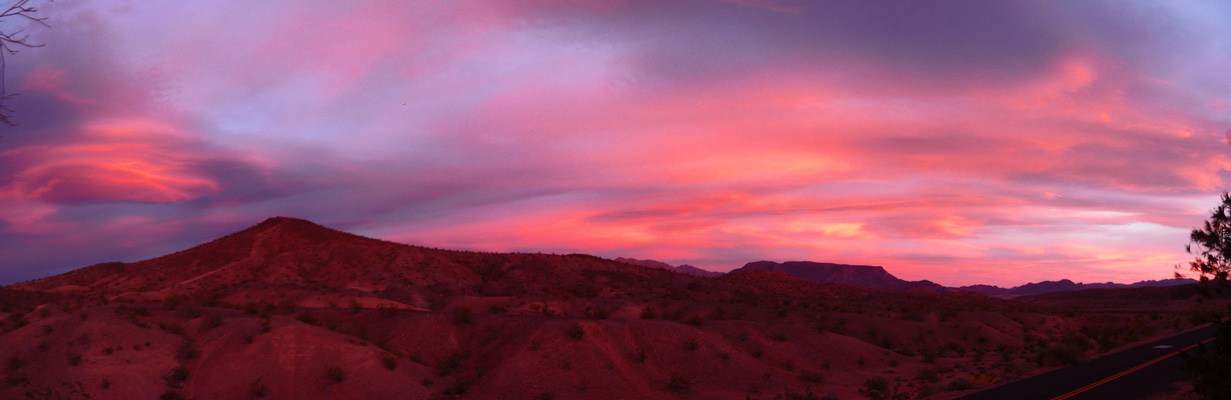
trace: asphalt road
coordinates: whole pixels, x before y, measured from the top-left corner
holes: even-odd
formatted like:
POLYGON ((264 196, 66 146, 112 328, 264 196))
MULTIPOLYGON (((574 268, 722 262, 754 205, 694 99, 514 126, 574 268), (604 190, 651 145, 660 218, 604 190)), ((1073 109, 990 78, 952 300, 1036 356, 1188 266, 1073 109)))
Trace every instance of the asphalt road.
MULTIPOLYGON (((967 395, 958 400, 1062 400, 1127 399, 1144 399, 1157 394, 1174 392, 1176 383, 1192 379, 1191 375, 1182 370, 1183 358, 1173 353, 1213 337, 1215 328, 1210 326, 1156 341, 1104 356, 1086 363, 1068 367, 967 395)), ((1194 347, 1189 352, 1197 351, 1194 347)))

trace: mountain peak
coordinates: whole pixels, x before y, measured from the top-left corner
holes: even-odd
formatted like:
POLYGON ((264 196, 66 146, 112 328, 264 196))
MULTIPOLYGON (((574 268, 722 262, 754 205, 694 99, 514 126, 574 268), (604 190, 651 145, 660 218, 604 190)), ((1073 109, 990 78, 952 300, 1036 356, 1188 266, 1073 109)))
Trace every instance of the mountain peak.
POLYGON ((923 288, 942 293, 947 292, 945 288, 937 284, 926 281, 912 282, 902 280, 892 275, 881 266, 853 265, 804 261, 789 261, 781 263, 770 261, 759 261, 746 264, 744 267, 731 272, 753 270, 763 270, 782 271, 801 279, 819 282, 838 283, 850 285, 884 289, 902 289, 923 288))

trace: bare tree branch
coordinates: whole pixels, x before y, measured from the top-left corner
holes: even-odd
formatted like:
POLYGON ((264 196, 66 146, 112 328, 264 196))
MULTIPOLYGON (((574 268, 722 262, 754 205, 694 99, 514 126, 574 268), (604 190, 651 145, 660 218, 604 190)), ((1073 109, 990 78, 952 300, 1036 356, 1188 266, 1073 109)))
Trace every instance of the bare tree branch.
MULTIPOLYGON (((17 125, 9 117, 13 111, 3 103, 17 94, 9 94, 5 89, 5 53, 13 55, 18 53, 18 48, 28 48, 43 47, 41 43, 32 43, 22 29, 11 33, 0 31, 0 123, 11 126, 17 125)), ((28 5, 30 0, 17 0, 0 14, 0 22, 9 17, 19 17, 49 27, 45 21, 48 17, 36 17, 37 9, 28 5)))

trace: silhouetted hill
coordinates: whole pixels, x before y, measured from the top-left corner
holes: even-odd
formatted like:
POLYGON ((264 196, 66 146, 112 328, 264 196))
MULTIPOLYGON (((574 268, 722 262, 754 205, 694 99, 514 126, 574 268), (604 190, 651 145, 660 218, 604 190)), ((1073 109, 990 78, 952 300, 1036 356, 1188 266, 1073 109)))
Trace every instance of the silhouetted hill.
POLYGON ((781 263, 769 261, 751 262, 738 269, 730 272, 754 270, 782 271, 801 279, 818 282, 836 283, 873 288, 898 290, 911 289, 926 289, 941 293, 949 292, 947 288, 929 281, 906 281, 898 278, 887 272, 883 267, 877 266, 854 265, 800 261, 792 261, 781 263))
POLYGON ((1191 284, 1197 281, 1190 279, 1178 279, 1154 280, 1141 281, 1131 284, 1119 284, 1110 282, 1104 283, 1093 283, 1089 284, 1077 283, 1067 279, 1063 279, 1059 281, 1046 281, 1026 284, 1012 288, 1004 288, 988 285, 975 285, 956 288, 960 290, 974 292, 987 295, 1000 296, 1021 296, 1057 292, 1066 292, 1090 289, 1131 288, 1146 287, 1164 287, 1191 284))
POLYGON ((710 271, 694 267, 686 264, 675 266, 659 261, 646 259, 644 260, 620 257, 615 259, 615 261, 652 268, 663 269, 669 270, 685 274, 711 278, 717 278, 725 274, 721 272, 710 271))

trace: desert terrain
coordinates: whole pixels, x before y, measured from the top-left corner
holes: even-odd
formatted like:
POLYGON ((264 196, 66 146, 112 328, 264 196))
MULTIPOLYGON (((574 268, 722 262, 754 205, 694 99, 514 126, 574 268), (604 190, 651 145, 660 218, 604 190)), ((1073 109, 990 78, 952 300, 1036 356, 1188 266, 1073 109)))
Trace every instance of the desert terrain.
POLYGON ((1195 285, 1058 292, 1004 299, 961 290, 885 289, 805 280, 780 270, 740 270, 715 278, 584 255, 478 253, 425 248, 360 237, 293 218, 272 218, 245 230, 174 254, 135 263, 105 263, 0 289, 0 356, 4 359, 0 398, 11 399, 643 399, 647 398, 714 399, 948 399, 984 387, 1087 360, 1122 347, 1206 324, 1221 301, 1196 302, 1195 285))

